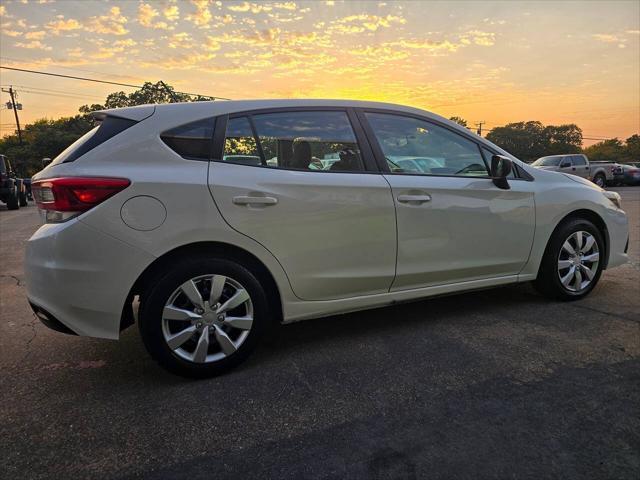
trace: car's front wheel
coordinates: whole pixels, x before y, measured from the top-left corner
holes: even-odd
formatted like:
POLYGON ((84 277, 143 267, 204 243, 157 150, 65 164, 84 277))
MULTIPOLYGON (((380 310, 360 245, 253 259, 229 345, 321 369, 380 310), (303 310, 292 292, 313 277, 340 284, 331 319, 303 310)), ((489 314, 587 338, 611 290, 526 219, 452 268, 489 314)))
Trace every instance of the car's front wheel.
POLYGON ((597 227, 590 220, 576 218, 565 222, 556 229, 547 246, 537 278, 534 283, 537 290, 546 296, 562 300, 576 300, 584 297, 595 287, 601 275, 605 251, 603 238, 597 227))
POLYGON ((141 299, 139 327, 145 346, 154 359, 167 369, 179 375, 202 378, 222 374, 244 361, 255 348, 269 323, 269 311, 265 292, 256 276, 241 264, 229 260, 217 258, 197 258, 179 264, 168 273, 154 280, 148 294, 141 299))

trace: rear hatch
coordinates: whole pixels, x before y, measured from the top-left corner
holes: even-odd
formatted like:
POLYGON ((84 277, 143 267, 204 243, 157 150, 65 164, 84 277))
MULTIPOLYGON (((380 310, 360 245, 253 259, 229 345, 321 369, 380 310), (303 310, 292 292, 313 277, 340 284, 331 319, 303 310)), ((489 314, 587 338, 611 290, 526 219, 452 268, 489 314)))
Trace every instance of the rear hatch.
POLYGON ((144 106, 131 107, 92 112, 90 115, 100 123, 94 128, 81 137, 59 154, 45 169, 34 176, 34 179, 40 178, 42 173, 60 164, 73 162, 83 155, 116 136, 122 132, 154 114, 155 109, 155 105, 142 105, 144 106))

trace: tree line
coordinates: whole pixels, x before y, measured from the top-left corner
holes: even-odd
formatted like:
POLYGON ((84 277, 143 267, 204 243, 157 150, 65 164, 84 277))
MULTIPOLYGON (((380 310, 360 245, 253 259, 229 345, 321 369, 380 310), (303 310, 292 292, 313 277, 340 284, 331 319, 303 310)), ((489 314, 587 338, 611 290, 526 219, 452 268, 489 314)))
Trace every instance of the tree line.
MULTIPOLYGON (((164 103, 207 100, 207 97, 193 96, 177 92, 171 86, 160 81, 155 83, 147 82, 139 89, 129 94, 122 91, 110 93, 103 104, 82 105, 75 116, 56 119, 40 119, 24 127, 22 145, 16 133, 0 138, 0 153, 6 155, 12 162, 19 176, 28 177, 34 174, 42 168, 42 158, 54 158, 75 141, 97 125, 89 113, 98 110, 131 106, 153 103, 164 103)), ((552 125, 544 125, 538 121, 512 123, 491 129, 485 137, 523 161, 530 162, 542 156, 567 153, 584 153, 593 161, 601 160, 619 162, 640 161, 640 137, 637 133, 623 141, 616 138, 603 141, 582 149, 583 138, 582 131, 576 124, 552 125)), ((460 117, 451 117, 452 120, 467 128, 467 121, 460 117)))
MULTIPOLYGON (((582 131, 576 124, 552 125, 544 125, 538 121, 530 121, 526 122, 516 122, 492 129, 486 136, 488 140, 504 149, 523 161, 531 162, 543 156, 570 153, 585 153, 592 161, 629 162, 640 162, 640 135, 635 134, 623 141, 617 138, 602 141, 585 148, 582 147, 583 141, 582 131)), ((467 128, 467 121, 460 117, 452 117, 449 119, 467 128)))

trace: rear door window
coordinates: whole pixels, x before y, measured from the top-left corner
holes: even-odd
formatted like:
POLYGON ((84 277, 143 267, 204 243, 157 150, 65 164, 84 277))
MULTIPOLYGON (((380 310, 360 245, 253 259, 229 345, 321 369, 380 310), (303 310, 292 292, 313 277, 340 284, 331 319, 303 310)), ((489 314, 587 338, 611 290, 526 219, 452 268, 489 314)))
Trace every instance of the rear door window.
POLYGON ((252 127, 247 116, 229 119, 227 125, 224 148, 223 160, 229 162, 250 165, 261 165, 262 161, 252 127))
POLYGON ((354 132, 346 112, 342 111, 294 111, 260 114, 233 118, 228 121, 223 160, 230 162, 245 164, 261 165, 266 167, 312 171, 347 172, 356 172, 364 170, 361 154, 354 132))
POLYGON ((586 165, 586 163, 585 158, 581 155, 573 155, 572 158, 574 167, 575 166, 582 166, 586 165))

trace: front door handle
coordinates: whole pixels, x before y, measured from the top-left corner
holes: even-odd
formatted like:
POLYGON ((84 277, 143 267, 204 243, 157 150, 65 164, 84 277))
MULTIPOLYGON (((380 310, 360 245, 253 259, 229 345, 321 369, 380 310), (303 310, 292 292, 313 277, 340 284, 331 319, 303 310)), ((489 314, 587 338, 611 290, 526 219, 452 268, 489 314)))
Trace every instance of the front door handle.
POLYGON ((274 197, 262 196, 235 196, 232 200, 233 204, 240 205, 258 205, 265 206, 274 205, 278 203, 278 199, 274 197))
POLYGON ((407 194, 405 195, 399 195, 397 198, 398 201, 402 203, 423 203, 431 201, 431 196, 427 194, 419 195, 415 195, 407 194))

